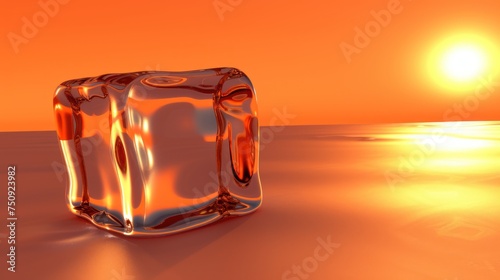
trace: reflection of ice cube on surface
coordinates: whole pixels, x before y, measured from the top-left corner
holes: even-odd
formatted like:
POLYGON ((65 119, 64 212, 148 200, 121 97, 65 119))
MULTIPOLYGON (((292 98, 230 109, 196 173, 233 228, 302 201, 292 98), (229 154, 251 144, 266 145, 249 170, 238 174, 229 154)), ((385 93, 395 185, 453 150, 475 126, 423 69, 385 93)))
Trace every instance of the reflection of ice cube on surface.
POLYGON ((258 168, 258 124, 255 94, 251 82, 242 72, 232 68, 215 69, 184 72, 140 72, 124 74, 111 74, 88 78, 66 81, 59 86, 54 97, 54 107, 58 128, 58 134, 69 176, 67 191, 68 206, 72 212, 90 220, 96 225, 110 230, 134 235, 163 234, 173 233, 207 224, 228 215, 243 215, 251 212, 260 206, 262 197, 258 168))

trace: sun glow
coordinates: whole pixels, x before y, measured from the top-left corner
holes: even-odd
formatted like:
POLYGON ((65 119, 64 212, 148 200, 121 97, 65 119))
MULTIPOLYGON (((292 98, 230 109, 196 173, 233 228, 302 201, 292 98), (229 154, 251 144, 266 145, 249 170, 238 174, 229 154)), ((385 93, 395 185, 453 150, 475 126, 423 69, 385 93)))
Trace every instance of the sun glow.
POLYGON ((443 40, 433 48, 427 62, 426 73, 436 84, 450 92, 463 91, 469 92, 479 85, 482 79, 487 79, 496 73, 496 67, 498 59, 498 51, 496 46, 490 41, 478 35, 468 34, 459 34, 443 40))
POLYGON ((486 67, 487 61, 485 53, 481 48, 472 44, 465 44, 461 45, 457 45, 450 48, 443 56, 441 63, 441 70, 449 79, 457 82, 461 82, 474 80, 483 75, 486 67))

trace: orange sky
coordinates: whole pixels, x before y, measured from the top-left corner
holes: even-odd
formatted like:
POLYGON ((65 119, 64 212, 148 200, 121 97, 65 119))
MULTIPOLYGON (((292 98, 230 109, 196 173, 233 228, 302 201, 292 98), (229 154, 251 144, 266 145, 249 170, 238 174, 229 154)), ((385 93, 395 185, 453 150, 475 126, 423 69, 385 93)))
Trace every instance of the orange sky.
POLYGON ((0 131, 31 130, 55 130, 55 124, 52 109, 52 97, 57 84, 68 79, 110 73, 157 69, 174 71, 226 66, 237 67, 248 74, 257 90, 261 123, 268 126, 278 110, 294 115, 289 124, 315 124, 442 121, 454 114, 446 114, 456 104, 468 104, 470 110, 462 114, 462 120, 486 120, 499 119, 500 89, 480 101, 466 98, 475 91, 469 87, 451 94, 447 88, 439 87, 423 70, 423 62, 436 44, 458 32, 466 31, 476 33, 494 45, 499 44, 500 24, 498 17, 500 1, 448 1, 400 0, 346 1, 319 0, 315 1, 214 0, 156 1, 103 1, 59 0, 67 4, 60 4, 54 0, 41 0, 40 3, 57 3, 58 10, 47 16, 38 0, 26 0, 4 3, 0 12, 2 40, 0 46, 2 53, 3 100, 0 104, 0 131), (371 11, 387 10, 389 5, 393 11, 390 22, 379 30, 373 29, 371 41, 346 58, 340 46, 344 44, 355 45, 356 26, 363 29, 374 19, 371 11), (37 30, 23 33, 24 19, 38 24, 37 30), (217 12, 214 3, 224 10, 217 12))

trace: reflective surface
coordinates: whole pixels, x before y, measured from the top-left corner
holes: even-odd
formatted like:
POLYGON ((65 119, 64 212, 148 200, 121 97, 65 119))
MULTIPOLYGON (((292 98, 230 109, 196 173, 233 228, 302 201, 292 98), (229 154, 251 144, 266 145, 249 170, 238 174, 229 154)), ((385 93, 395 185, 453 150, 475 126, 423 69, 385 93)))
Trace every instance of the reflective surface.
POLYGON ((69 178, 67 193, 68 206, 72 212, 90 220, 100 227, 130 235, 146 235, 174 233, 207 224, 228 215, 240 215, 252 212, 261 204, 261 190, 258 169, 258 127, 256 101, 252 85, 247 77, 240 71, 232 68, 215 69, 185 72, 140 72, 124 74, 112 74, 63 82, 56 92, 54 103, 60 143, 68 170, 69 178))
MULTIPOLYGON (((310 279, 457 280, 500 280, 500 160, 500 123, 474 123, 465 123, 453 130, 446 124, 409 124, 310 126, 286 127, 277 133, 269 127, 261 127, 262 134, 273 132, 275 137, 261 138, 261 176, 266 188, 265 203, 255 213, 167 237, 149 238, 134 238, 98 229, 67 211, 60 190, 66 187, 64 162, 59 152, 57 136, 54 132, 16 133, 0 133, 0 164, 17 164, 18 203, 17 255, 19 260, 16 275, 0 269, 0 279, 34 279, 42 273, 47 279, 170 279, 175 280, 202 279, 216 275, 220 279, 287 279, 302 278, 293 272, 296 266, 310 279), (448 141, 442 143, 419 164, 405 164, 412 154, 421 149, 414 141, 432 138, 434 129, 447 129, 448 141), (333 247, 331 253, 320 249, 316 267, 314 263, 318 237, 326 241, 328 236, 338 247, 333 247), (389 184, 386 175, 388 171, 404 180, 389 184)), ((0 247, 7 248, 7 227, 0 231, 0 247)), ((0 194, 0 205, 6 205, 6 197, 0 194)), ((0 178, 6 178, 6 169, 1 168, 0 178)), ((0 218, 5 219, 7 213, 0 210, 0 218)))

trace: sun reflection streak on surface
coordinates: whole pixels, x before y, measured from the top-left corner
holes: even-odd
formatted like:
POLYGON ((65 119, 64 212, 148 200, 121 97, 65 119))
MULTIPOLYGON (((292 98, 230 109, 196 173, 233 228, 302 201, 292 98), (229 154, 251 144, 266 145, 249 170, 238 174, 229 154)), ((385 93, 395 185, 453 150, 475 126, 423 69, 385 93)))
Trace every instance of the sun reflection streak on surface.
POLYGON ((388 157, 386 162, 381 162, 387 169, 404 171, 396 173, 404 179, 392 191, 390 195, 381 189, 374 191, 373 204, 377 209, 397 208, 405 213, 400 226, 409 227, 416 232, 429 231, 434 234, 467 240, 481 239, 498 232, 491 229, 497 227, 492 217, 499 217, 500 211, 497 198, 500 194, 500 136, 499 126, 484 122, 454 123, 443 123, 424 124, 409 126, 404 129, 405 138, 390 142, 390 147, 400 156, 398 161, 388 157), (441 138, 434 137, 436 130, 442 131, 441 138), (465 228, 469 229, 461 231, 456 228, 465 228), (478 234, 469 235, 473 231, 478 234))
POLYGON ((406 212, 405 223, 414 222, 425 217, 442 214, 442 218, 469 215, 489 216, 500 213, 496 197, 500 197, 500 126, 493 122, 463 122, 461 123, 433 123, 395 124, 382 125, 372 131, 352 130, 347 140, 365 139, 362 141, 346 141, 338 145, 348 145, 354 147, 348 149, 356 151, 357 158, 352 163, 346 160, 343 163, 347 172, 356 168, 358 174, 361 168, 364 175, 351 184, 362 187, 348 189, 341 195, 345 195, 345 207, 358 211, 353 208, 365 209, 368 204, 375 212, 390 209, 399 209, 406 212), (391 186, 384 176, 388 171, 399 180, 395 186, 391 186), (368 191, 371 199, 361 201, 360 198, 365 197, 368 191), (379 175, 372 178, 370 173, 379 175), (440 137, 435 137, 438 130, 440 137), (358 164, 363 162, 363 167, 358 164))

